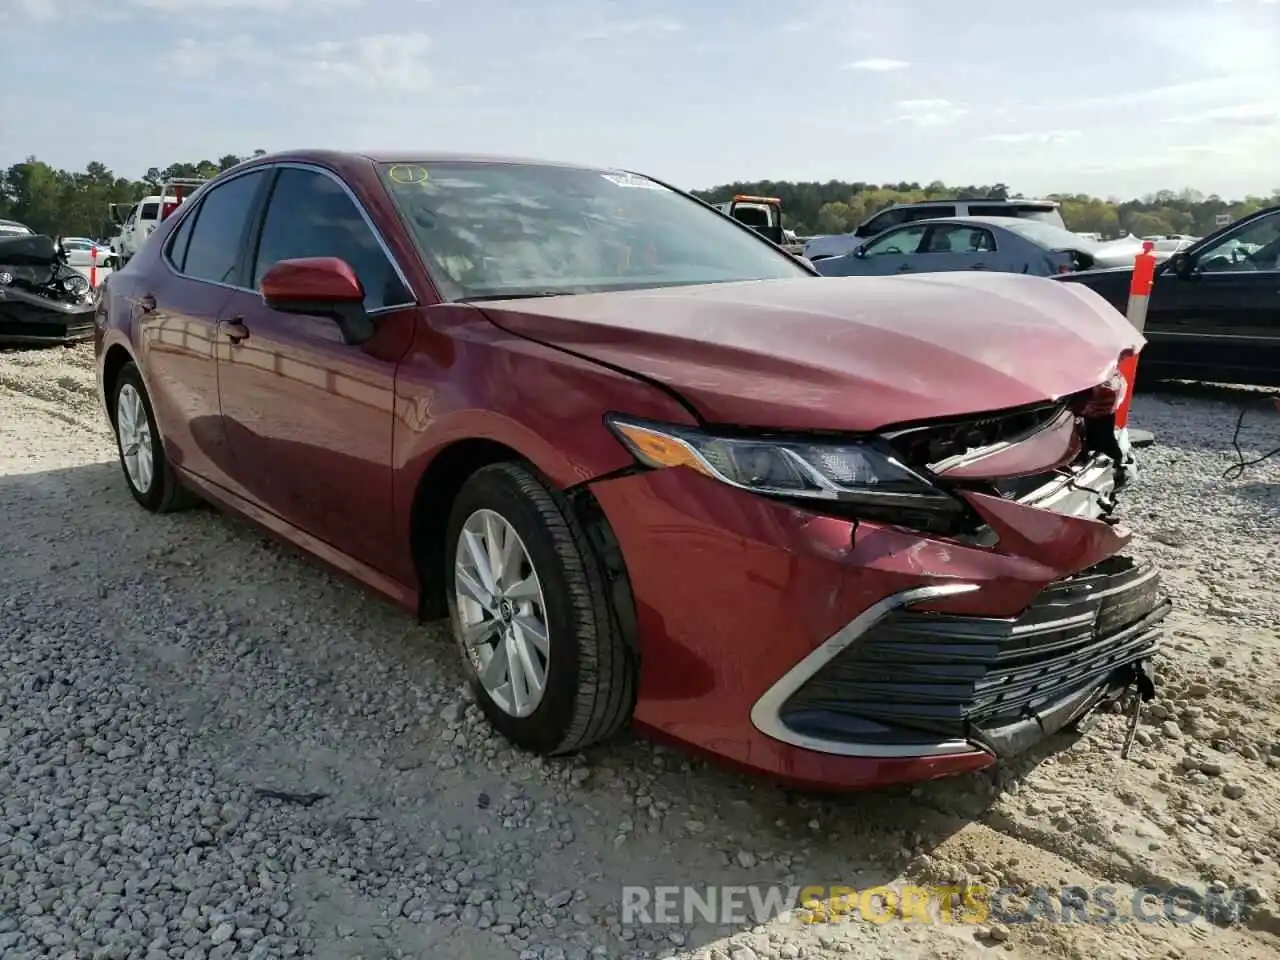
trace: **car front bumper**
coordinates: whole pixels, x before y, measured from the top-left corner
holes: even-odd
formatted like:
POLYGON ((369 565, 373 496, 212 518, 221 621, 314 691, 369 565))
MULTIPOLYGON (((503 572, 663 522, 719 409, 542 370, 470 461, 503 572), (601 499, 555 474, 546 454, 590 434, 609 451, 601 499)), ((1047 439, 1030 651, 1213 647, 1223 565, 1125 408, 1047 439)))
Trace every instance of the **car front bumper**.
POLYGON ((636 603, 641 650, 641 679, 634 721, 639 729, 799 786, 842 789, 886 786, 979 769, 1024 751, 1124 690, 1156 650, 1169 603, 1160 593, 1155 569, 1122 556, 1130 535, 1124 528, 1097 518, 1096 497, 1105 467, 1015 501, 966 494, 1001 538, 994 548, 975 547, 884 525, 825 517, 728 487, 689 470, 662 470, 596 482, 591 488, 618 538, 636 603))

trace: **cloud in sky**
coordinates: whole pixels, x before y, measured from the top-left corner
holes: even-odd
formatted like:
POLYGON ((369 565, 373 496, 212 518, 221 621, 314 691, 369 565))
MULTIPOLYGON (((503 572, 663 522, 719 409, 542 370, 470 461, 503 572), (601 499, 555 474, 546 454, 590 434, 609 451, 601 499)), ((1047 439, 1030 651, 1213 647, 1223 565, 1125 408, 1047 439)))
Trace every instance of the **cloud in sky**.
POLYGON ((910 65, 908 61, 894 59, 880 58, 869 58, 855 61, 845 64, 844 69, 851 70, 858 70, 874 72, 889 72, 907 69, 910 65))
POLYGON ((549 0, 535 5, 502 0, 127 0, 97 8, 66 0, 0 0, 0 24, 12 75, 52 80, 95 63, 93 100, 69 83, 39 81, 0 90, 5 125, 0 166, 34 155, 74 169, 95 158, 130 176, 171 161, 301 146, 468 150, 538 156, 633 167, 688 187, 751 179, 1004 182, 1029 193, 1073 190, 1124 196, 1187 185, 1232 196, 1280 187, 1273 158, 1280 154, 1280 18, 1275 0, 1164 0, 1157 14, 1100 0, 1079 0, 1068 10, 1011 0, 988 0, 981 19, 945 0, 814 0, 797 13, 760 0, 679 5, 673 0, 549 0), (160 55, 130 56, 143 37, 160 55))

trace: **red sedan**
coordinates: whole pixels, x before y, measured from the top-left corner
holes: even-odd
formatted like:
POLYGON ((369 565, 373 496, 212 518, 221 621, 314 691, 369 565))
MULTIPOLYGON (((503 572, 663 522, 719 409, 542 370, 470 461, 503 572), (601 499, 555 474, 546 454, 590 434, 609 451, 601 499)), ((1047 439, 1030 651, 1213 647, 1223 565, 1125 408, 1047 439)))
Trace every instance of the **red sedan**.
POLYGON ((552 756, 578 750, 630 725, 796 784, 840 788, 874 786, 976 769, 1017 752, 1125 694, 1151 695, 1149 666, 1168 608, 1151 565, 1124 552, 1130 535, 1112 514, 1126 472, 1114 439, 1118 360, 1143 342, 1123 317, 1089 290, 1024 276, 934 274, 903 278, 824 279, 755 232, 685 194, 636 173, 494 158, 297 152, 249 160, 200 188, 107 284, 96 313, 99 384, 131 496, 148 511, 167 512, 202 498, 245 516, 425 618, 448 616, 477 699, 494 727, 518 746, 552 756))

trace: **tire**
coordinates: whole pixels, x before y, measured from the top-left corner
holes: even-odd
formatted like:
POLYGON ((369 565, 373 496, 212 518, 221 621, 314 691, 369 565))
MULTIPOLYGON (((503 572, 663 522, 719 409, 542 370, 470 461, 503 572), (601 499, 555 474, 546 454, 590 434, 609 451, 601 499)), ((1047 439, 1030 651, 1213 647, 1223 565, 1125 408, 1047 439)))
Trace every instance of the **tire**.
MULTIPOLYGON (((513 461, 483 467, 468 479, 453 504, 447 528, 445 577, 450 621, 476 701, 494 728, 516 746, 547 757, 572 753, 608 738, 628 722, 635 704, 638 663, 607 597, 603 567, 564 500, 529 468, 513 461), (463 545, 463 537, 481 523, 500 521, 515 533, 534 576, 507 576, 505 582, 533 580, 540 593, 547 654, 536 661, 546 670, 541 699, 522 716, 512 711, 512 697, 495 696, 481 679, 481 667, 467 646, 463 622, 473 622, 481 608, 465 589, 460 601, 459 553, 463 553, 464 569, 475 555, 463 545)), ((528 633, 514 628, 536 618, 536 610, 522 616, 518 608, 506 611, 515 642, 528 633)), ((495 623, 493 657, 505 655, 504 624, 500 616, 484 623, 495 623)))
POLYGON ((135 501, 145 509, 154 513, 167 513, 193 506, 198 499, 179 483, 175 472, 167 457, 149 398, 137 366, 130 361, 119 372, 113 390, 111 405, 111 422, 116 435, 118 453, 127 486, 135 501), (145 419, 146 446, 144 451, 131 443, 138 459, 144 454, 150 459, 150 475, 136 479, 131 468, 130 451, 126 450, 125 439, 130 432, 128 421, 140 424, 145 419), (123 431, 121 423, 122 412, 127 421, 123 431), (122 397, 126 407, 122 411, 122 397))

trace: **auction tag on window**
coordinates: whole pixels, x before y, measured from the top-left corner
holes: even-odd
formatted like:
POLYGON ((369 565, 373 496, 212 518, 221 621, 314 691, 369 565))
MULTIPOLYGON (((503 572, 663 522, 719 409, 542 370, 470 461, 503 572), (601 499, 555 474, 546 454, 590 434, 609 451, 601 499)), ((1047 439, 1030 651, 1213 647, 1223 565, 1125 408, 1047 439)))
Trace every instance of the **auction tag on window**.
POLYGON ((390 168, 388 175, 393 182, 404 184, 418 184, 425 183, 429 178, 428 172, 424 167, 410 164, 397 164, 390 168))
POLYGON ((662 186, 649 179, 628 173, 608 173, 601 176, 618 186, 662 190, 662 186))

